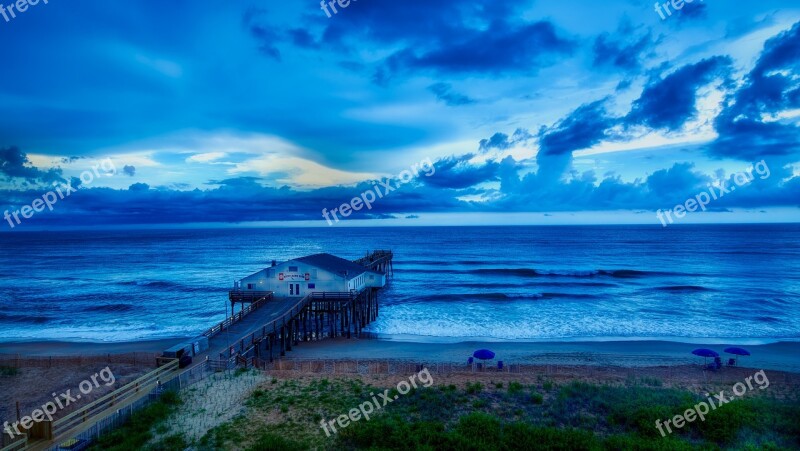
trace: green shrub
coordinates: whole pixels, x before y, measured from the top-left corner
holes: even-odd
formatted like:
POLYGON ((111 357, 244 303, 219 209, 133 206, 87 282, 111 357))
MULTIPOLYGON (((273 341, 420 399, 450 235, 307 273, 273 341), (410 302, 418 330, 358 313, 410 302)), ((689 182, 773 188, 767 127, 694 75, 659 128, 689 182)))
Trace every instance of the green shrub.
POLYGON ((0 367, 0 376, 5 377, 11 377, 15 376, 19 374, 19 369, 15 367, 1 366, 0 367))
POLYGON ((502 430, 500 420, 494 416, 482 413, 472 413, 460 418, 455 428, 455 432, 472 445, 480 449, 490 449, 494 447, 499 443, 502 436, 502 430))
MULTIPOLYGON (((145 446, 153 439, 152 431, 156 430, 174 411, 181 402, 179 395, 172 391, 167 391, 160 396, 159 400, 133 413, 131 417, 123 426, 104 435, 91 448, 97 450, 124 451, 135 449, 149 449, 145 446)), ((182 437, 175 435, 166 438, 153 449, 168 451, 185 449, 186 445, 182 437)))
POLYGON ((508 388, 508 393, 509 395, 513 395, 521 393, 523 391, 524 387, 521 383, 517 382, 510 382, 508 388))
POLYGON ((633 434, 619 434, 608 437, 605 441, 604 446, 605 450, 626 450, 649 451, 687 451, 699 449, 698 447, 676 437, 671 436, 661 437, 644 437, 633 434))
POLYGON ((308 448, 307 446, 299 442, 294 441, 271 432, 263 432, 254 444, 246 449, 249 451, 302 451, 308 448))
POLYGON ((507 450, 601 450, 601 442, 592 432, 574 429, 562 429, 550 427, 538 427, 523 423, 514 423, 507 426, 504 431, 503 441, 499 449, 507 450))
POLYGON ((694 424, 699 430, 704 438, 709 441, 721 444, 727 444, 736 440, 742 426, 755 423, 757 418, 753 411, 751 404, 745 400, 735 400, 721 406, 705 415, 705 421, 701 421, 695 420, 694 424))

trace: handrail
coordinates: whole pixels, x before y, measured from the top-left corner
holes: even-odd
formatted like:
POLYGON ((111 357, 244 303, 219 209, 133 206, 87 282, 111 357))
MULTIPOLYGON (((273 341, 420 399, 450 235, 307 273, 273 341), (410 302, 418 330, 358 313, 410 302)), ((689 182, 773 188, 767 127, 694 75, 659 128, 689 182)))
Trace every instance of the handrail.
MULTIPOLYGON (((305 296, 279 317, 272 320, 261 327, 261 331, 262 337, 266 335, 269 328, 274 330, 279 323, 289 318, 293 317, 303 309, 312 300, 329 299, 333 300, 352 299, 358 295, 356 293, 346 292, 311 292, 305 296)), ((232 359, 237 353, 245 353, 245 343, 249 342, 246 351, 251 349, 256 341, 256 332, 253 332, 242 338, 227 348, 227 350, 220 353, 220 359, 225 360, 232 359), (240 352, 234 353, 234 348, 239 348, 240 352)))
POLYGON ((0 451, 12 451, 24 449, 24 448, 28 441, 27 436, 26 437, 19 440, 10 444, 5 447, 3 447, 0 451))
POLYGON ((104 409, 112 406, 127 398, 131 390, 135 388, 135 392, 139 392, 142 388, 146 388, 148 383, 166 373, 174 371, 180 365, 177 359, 151 372, 146 374, 118 389, 96 400, 84 407, 75 411, 68 415, 53 422, 53 434, 56 435, 56 428, 61 428, 65 426, 73 426, 77 423, 86 422, 91 411, 100 405, 104 409), (79 416, 81 417, 79 422, 72 421, 79 416), (111 399, 111 404, 106 405, 104 404, 111 399))
POLYGON ((205 331, 202 335, 211 338, 230 327, 237 322, 242 320, 246 316, 259 308, 268 301, 272 299, 274 292, 270 291, 265 292, 252 292, 255 293, 264 293, 264 296, 246 307, 241 311, 227 318, 223 321, 205 331))
MULTIPOLYGON (((293 311, 300 305, 308 302, 312 298, 314 293, 312 292, 303 297, 299 302, 292 306, 289 310, 279 317, 266 324, 262 327, 262 331, 266 330, 267 327, 272 326, 274 327, 280 320, 285 320, 288 315, 294 316, 293 311)), ((255 339, 255 331, 249 335, 240 339, 237 343, 241 349, 244 347, 244 343, 247 338, 250 338, 252 344, 255 339)), ((234 355, 232 350, 237 344, 230 346, 227 350, 228 358, 222 357, 226 352, 221 353, 220 355, 223 360, 231 359, 234 355)))

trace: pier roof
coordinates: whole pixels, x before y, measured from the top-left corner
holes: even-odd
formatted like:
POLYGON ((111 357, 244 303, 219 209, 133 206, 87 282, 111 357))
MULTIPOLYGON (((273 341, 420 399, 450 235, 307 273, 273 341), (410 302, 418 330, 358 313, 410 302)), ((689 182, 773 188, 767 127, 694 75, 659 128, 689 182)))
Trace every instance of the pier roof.
POLYGON ((374 272, 365 267, 348 260, 326 253, 321 253, 293 259, 293 261, 301 262, 336 274, 341 274, 346 271, 348 278, 352 278, 366 272, 374 272))

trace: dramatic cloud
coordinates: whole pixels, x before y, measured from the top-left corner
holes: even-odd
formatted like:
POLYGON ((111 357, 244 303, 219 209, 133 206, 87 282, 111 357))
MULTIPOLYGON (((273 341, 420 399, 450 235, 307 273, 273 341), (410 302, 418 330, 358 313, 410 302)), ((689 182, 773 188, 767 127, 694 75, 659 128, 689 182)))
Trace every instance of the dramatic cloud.
POLYGON ((435 162, 436 172, 434 176, 424 178, 423 182, 431 186, 450 189, 459 189, 468 188, 481 183, 495 180, 499 168, 499 164, 495 162, 487 162, 481 165, 470 164, 469 161, 475 156, 471 154, 467 154, 457 157, 451 157, 439 160, 435 162))
POLYGON ((539 131, 540 153, 544 155, 559 155, 590 147, 607 137, 607 130, 615 124, 616 120, 608 116, 605 106, 606 98, 589 104, 584 104, 554 125, 550 127, 544 127, 539 131))
POLYGON ((571 55, 577 48, 576 42, 558 31, 553 23, 545 20, 535 21, 521 21, 519 12, 527 4, 508 0, 464 2, 410 0, 402 2, 361 2, 337 15, 325 28, 322 39, 326 44, 354 53, 365 45, 379 45, 384 48, 395 48, 394 52, 377 67, 374 77, 375 82, 383 84, 393 77, 426 71, 442 75, 477 75, 534 74, 540 68, 552 65, 561 57, 571 55))
POLYGON ((645 125, 655 129, 679 130, 687 121, 695 117, 697 111, 696 106, 698 89, 715 81, 724 82, 729 73, 731 62, 730 57, 716 56, 693 64, 685 65, 663 78, 654 77, 647 85, 639 98, 634 102, 632 110, 626 119, 626 123, 645 125))
POLYGON ((605 106, 607 99, 603 99, 589 104, 584 104, 554 125, 550 127, 542 127, 539 131, 539 151, 537 155, 538 173, 538 180, 548 183, 558 180, 569 166, 572 159, 572 152, 590 147, 600 142, 608 137, 608 130, 618 121, 608 115, 605 106))
POLYGON ((727 99, 726 106, 714 123, 719 137, 709 150, 713 155, 752 160, 765 156, 783 156, 800 154, 800 130, 795 121, 780 118, 782 113, 800 108, 800 34, 800 21, 789 30, 767 41, 755 66, 747 76, 743 85, 727 99))
POLYGON ((59 169, 40 170, 32 165, 26 154, 17 147, 13 147, 0 148, 0 175, 4 176, 8 179, 21 179, 26 183, 44 183, 48 184, 54 182, 63 181, 62 175, 62 171, 59 169))
POLYGON ((714 203, 717 209, 797 207, 800 182, 800 40, 799 7, 788 4, 778 10, 756 2, 742 2, 734 8, 697 0, 662 22, 651 6, 616 0, 590 5, 574 0, 547 3, 533 0, 408 0, 400 2, 354 1, 329 19, 316 3, 288 2, 261 7, 163 4, 155 16, 150 5, 131 3, 122 17, 114 4, 92 0, 71 5, 52 2, 22 26, 0 27, 2 41, 19 43, 5 48, 0 78, 0 209, 18 209, 40 196, 43 187, 65 179, 72 182, 96 160, 111 157, 120 175, 88 184, 53 210, 30 221, 41 226, 319 220, 322 208, 333 208, 374 187, 375 178, 401 171, 422 156, 436 161, 436 175, 416 178, 352 218, 427 218, 424 213, 587 211, 610 209, 639 211, 670 207, 741 166, 764 159, 773 175, 714 203))
POLYGON ((593 64, 597 67, 609 66, 616 69, 634 70, 641 67, 646 53, 652 50, 654 43, 650 32, 637 36, 636 30, 627 20, 622 23, 614 34, 604 33, 598 36, 595 40, 593 47, 594 59, 593 64))
POLYGON ((473 31, 457 41, 419 52, 411 47, 398 52, 388 59, 386 69, 391 73, 409 69, 429 69, 438 73, 495 74, 512 73, 533 74, 537 68, 553 64, 556 56, 571 53, 575 45, 559 36, 551 22, 539 22, 517 26, 502 22, 495 22, 485 31, 473 31))

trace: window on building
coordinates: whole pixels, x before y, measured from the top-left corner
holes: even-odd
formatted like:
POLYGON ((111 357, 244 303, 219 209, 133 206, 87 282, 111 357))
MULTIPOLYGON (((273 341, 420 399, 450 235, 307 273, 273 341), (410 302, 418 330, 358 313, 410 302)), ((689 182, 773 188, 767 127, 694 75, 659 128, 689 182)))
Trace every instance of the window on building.
POLYGON ((298 266, 289 266, 288 269, 289 272, 298 272, 298 266))
POLYGON ((247 289, 250 290, 252 290, 254 288, 254 284, 252 284, 248 283, 247 285, 247 289))
POLYGON ((315 283, 309 283, 308 286, 309 289, 315 289, 315 283))

